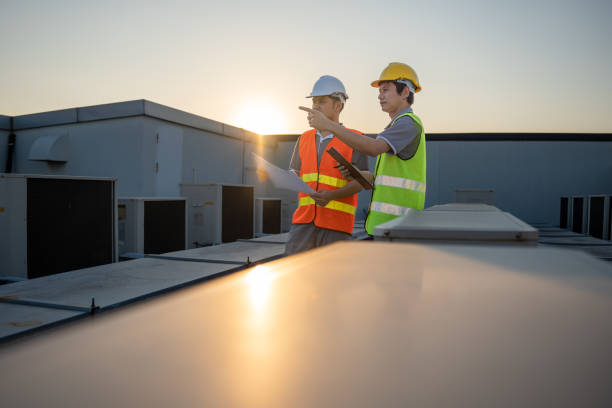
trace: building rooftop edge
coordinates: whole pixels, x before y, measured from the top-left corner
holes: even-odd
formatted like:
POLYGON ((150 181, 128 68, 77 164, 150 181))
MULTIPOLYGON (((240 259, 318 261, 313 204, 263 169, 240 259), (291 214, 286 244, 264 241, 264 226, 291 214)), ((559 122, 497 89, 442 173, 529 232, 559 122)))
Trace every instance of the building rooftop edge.
MULTIPOLYGON (((259 137, 257 133, 241 128, 227 124, 144 99, 134 100, 56 110, 30 114, 20 115, 13 117, 14 123, 13 130, 21 130, 62 125, 138 116, 145 116, 172 122, 215 134, 252 142, 259 137)), ((0 115, 0 130, 10 130, 10 116, 0 115)))
MULTIPOLYGON (((541 132, 505 133, 488 132, 481 132, 477 133, 426 133, 426 141, 527 141, 579 141, 584 142, 588 141, 603 142, 612 142, 612 133, 559 133, 549 132, 545 133, 541 132)), ((277 134, 273 135, 267 135, 267 137, 273 137, 278 141, 293 141, 298 140, 299 134, 277 134)), ((375 137, 377 133, 365 133, 370 137, 375 137)))
MULTIPOLYGON (((56 110, 15 116, 0 115, 0 130, 11 130, 10 122, 13 118, 13 130, 22 130, 45 127, 137 116, 146 116, 190 127, 215 134, 252 142, 259 137, 257 133, 231 125, 144 99, 133 100, 56 110)), ((545 132, 466 132, 462 133, 427 133, 427 141, 599 141, 612 141, 612 133, 567 133, 545 132)), ((265 135, 268 142, 289 142, 297 140, 300 134, 272 134, 265 135)), ((371 137, 375 137, 375 133, 367 133, 371 137)))
POLYGON ((0 115, 0 130, 10 130, 10 123, 11 117, 3 115, 0 115))

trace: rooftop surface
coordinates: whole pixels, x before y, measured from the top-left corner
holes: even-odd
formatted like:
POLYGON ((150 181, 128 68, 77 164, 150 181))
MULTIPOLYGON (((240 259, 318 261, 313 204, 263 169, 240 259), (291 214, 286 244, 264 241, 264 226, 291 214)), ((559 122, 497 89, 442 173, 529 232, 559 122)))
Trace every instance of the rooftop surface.
POLYGON ((612 319, 612 265, 582 253, 551 248, 499 247, 461 245, 438 247, 399 243, 343 242, 252 268, 144 302, 36 336, 1 349, 0 364, 11 369, 0 385, 3 401, 8 405, 43 406, 124 406, 189 405, 273 407, 290 406, 331 406, 542 407, 610 407, 612 396, 608 380, 612 374, 612 319))
POLYGON ((271 260, 283 255, 287 234, 275 235, 273 243, 266 237, 176 252, 94 267, 32 279, 0 286, 0 341, 7 340, 19 335, 74 319, 90 315, 92 298, 98 312, 124 305, 248 267, 252 264, 271 260))
MULTIPOLYGON (((149 255, 145 258, 95 267, 12 283, 0 286, 0 341, 7 341, 60 323, 90 315, 92 298, 97 308, 95 312, 107 310, 172 291, 249 267, 249 263, 260 263, 269 261, 283 256, 285 243, 289 236, 285 233, 225 244, 168 253, 161 255, 149 255)), ((553 227, 539 228, 538 248, 555 248, 568 254, 585 253, 608 262, 612 277, 612 242, 553 227)), ((367 238, 362 222, 357 222, 352 239, 359 241, 367 238)), ((439 206, 441 210, 449 210, 443 206, 439 206)))

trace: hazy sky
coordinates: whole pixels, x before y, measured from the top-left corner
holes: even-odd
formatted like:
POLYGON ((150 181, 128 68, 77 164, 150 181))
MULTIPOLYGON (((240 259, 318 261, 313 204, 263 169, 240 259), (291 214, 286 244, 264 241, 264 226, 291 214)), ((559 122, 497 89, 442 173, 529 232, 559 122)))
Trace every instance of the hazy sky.
POLYGON ((337 75, 345 84, 350 98, 341 118, 345 125, 368 132, 379 132, 390 120, 377 104, 377 90, 369 85, 389 62, 398 61, 411 65, 419 76, 423 90, 416 96, 414 108, 430 132, 612 132, 612 0, 418 1, 214 1, 123 1, 0 0, 0 114, 14 115, 137 99, 146 99, 203 116, 264 133, 297 133, 307 129, 305 114, 297 109, 320 75, 337 75))

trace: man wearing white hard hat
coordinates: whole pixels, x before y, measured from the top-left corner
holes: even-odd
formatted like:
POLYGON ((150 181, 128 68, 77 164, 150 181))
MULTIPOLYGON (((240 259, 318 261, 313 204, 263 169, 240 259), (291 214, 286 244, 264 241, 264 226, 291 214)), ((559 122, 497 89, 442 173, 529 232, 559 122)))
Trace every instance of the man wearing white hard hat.
MULTIPOLYGON (((383 70, 378 80, 373 81, 370 85, 379 89, 378 99, 382 110, 390 116, 391 121, 385 129, 373 139, 345 128, 340 124, 330 120, 316 108, 299 107, 307 112, 310 125, 322 131, 334 132, 335 136, 357 151, 377 158, 375 174, 366 173, 375 184, 366 224, 366 230, 371 236, 376 226, 394 219, 412 210, 420 210, 424 208, 426 184, 426 154, 424 129, 421 121, 413 112, 414 94, 420 91, 421 87, 415 71, 407 64, 392 62, 383 70)), ((343 169, 343 173, 348 178, 348 173, 343 169)))
MULTIPOLYGON (((331 131, 314 128, 303 133, 296 144, 289 168, 318 193, 310 195, 299 193, 298 200, 298 207, 293 215, 292 226, 289 239, 286 245, 286 256, 341 240, 348 239, 352 234, 357 206, 357 193, 363 188, 356 180, 347 180, 336 167, 337 163, 326 151, 333 147, 349 162, 362 171, 368 169, 367 157, 355 151, 335 136, 331 131)), ((342 81, 332 76, 326 75, 317 80, 311 93, 307 98, 312 98, 312 108, 321 113, 329 122, 340 124, 339 117, 348 97, 342 81)), ((357 134, 362 134, 352 129, 357 134)))

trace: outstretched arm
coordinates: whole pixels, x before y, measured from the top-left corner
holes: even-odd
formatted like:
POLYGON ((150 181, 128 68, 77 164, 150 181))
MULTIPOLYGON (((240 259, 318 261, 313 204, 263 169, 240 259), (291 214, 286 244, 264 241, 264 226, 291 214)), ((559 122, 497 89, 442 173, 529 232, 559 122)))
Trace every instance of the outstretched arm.
POLYGON ((319 111, 301 106, 298 108, 307 112, 310 126, 321 131, 328 131, 332 133, 342 141, 354 149, 370 156, 376 156, 390 150, 389 144, 382 139, 375 139, 350 131, 341 125, 330 120, 319 111))

